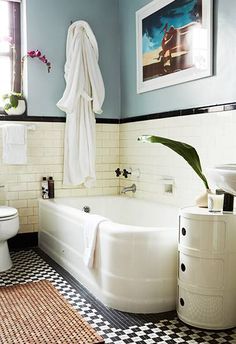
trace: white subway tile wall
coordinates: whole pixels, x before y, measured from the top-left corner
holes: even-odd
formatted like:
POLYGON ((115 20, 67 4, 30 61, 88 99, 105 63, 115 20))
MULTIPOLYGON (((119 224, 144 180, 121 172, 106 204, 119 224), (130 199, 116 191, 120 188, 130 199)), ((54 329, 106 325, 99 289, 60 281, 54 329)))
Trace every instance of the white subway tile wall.
MULTIPOLYGON (((41 180, 43 176, 53 176, 55 183, 55 197, 68 197, 90 195, 110 195, 119 193, 119 181, 114 172, 119 165, 119 125, 115 124, 96 124, 96 137, 97 142, 96 161, 97 180, 94 187, 90 189, 86 189, 82 187, 67 187, 62 184, 63 172, 63 157, 64 133, 65 123, 29 122, 19 122, 28 126, 34 124, 36 128, 36 131, 28 130, 28 161, 27 165, 4 165, 2 162, 2 154, 0 154, 0 185, 6 186, 0 188, 0 199, 1 203, 18 208, 20 219, 20 232, 31 232, 38 231, 39 222, 38 213, 38 200, 41 196, 41 180)), ((0 151, 2 151, 2 134, 0 129, 0 151)), ((2 125, 10 122, 1 122, 2 125)))
MULTIPOLYGON (((156 135, 170 138, 170 139, 182 141, 194 146, 199 154, 205 174, 207 174, 207 168, 222 163, 236 163, 236 111, 176 117, 122 124, 120 126, 120 162, 121 168, 125 168, 140 169, 140 178, 133 178, 132 176, 127 179, 120 178, 120 188, 130 185, 133 181, 137 187, 137 191, 133 197, 142 198, 180 207, 194 205, 196 197, 204 192, 204 185, 197 175, 186 162, 186 161, 170 149, 159 144, 142 143, 137 141, 138 136, 145 134, 150 135, 156 135), (174 179, 173 194, 164 193, 164 179, 169 177, 174 179)), ((211 188, 215 188, 215 186, 209 182, 211 188)))
MULTIPOLYGON (((169 149, 159 144, 145 144, 137 141, 138 136, 145 134, 150 135, 158 135, 185 142, 195 147, 199 154, 204 172, 209 167, 222 163, 236 163, 236 111, 177 117, 122 124, 96 124, 97 134, 96 165, 97 181, 95 187, 88 189, 82 187, 66 187, 62 185, 63 167, 64 123, 20 122, 26 125, 34 124, 37 130, 28 132, 28 164, 23 166, 9 165, 3 165, 0 159, 0 185, 6 185, 0 188, 0 200, 2 204, 16 207, 20 215, 20 232, 29 232, 38 231, 38 200, 41 196, 41 182, 42 176, 53 176, 55 183, 55 197, 67 197, 91 195, 109 195, 118 194, 124 186, 129 186, 134 182, 138 188, 135 194, 128 193, 126 196, 141 198, 181 207, 195 204, 195 198, 204 191, 204 185, 185 160, 169 149), (116 177, 114 171, 118 166, 122 169, 140 169, 140 177, 129 176, 126 180, 123 176, 116 177), (173 194, 164 193, 164 179, 169 177, 174 179, 173 194)), ((0 151, 2 150, 1 129, 0 131, 0 151)))

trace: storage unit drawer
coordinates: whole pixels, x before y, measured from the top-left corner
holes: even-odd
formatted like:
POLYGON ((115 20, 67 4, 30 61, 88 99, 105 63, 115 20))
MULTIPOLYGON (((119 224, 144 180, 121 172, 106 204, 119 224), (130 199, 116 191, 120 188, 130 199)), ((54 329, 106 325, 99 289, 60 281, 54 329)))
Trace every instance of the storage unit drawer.
POLYGON ((198 257, 194 257, 189 255, 183 254, 181 251, 179 254, 179 278, 182 282, 194 285, 198 287, 203 287, 207 288, 218 289, 223 288, 224 284, 224 259, 210 259, 198 257))
POLYGON ((178 281, 178 289, 177 310, 180 319, 188 324, 199 328, 220 330, 235 327, 236 325, 236 279, 235 275, 236 257, 236 214, 211 213, 206 209, 194 207, 184 208, 181 212, 179 228, 178 281))
POLYGON ((194 293, 186 289, 179 287, 178 298, 178 302, 177 309, 179 318, 183 321, 198 327, 210 329, 218 328, 222 328, 222 324, 224 323, 223 314, 223 296, 219 295, 207 295, 194 293))
POLYGON ((206 221, 191 219, 185 218, 187 217, 182 216, 180 221, 179 236, 179 244, 184 247, 191 249, 216 253, 224 252, 225 248, 226 236, 226 226, 225 222, 221 221, 214 222, 210 221, 206 221))

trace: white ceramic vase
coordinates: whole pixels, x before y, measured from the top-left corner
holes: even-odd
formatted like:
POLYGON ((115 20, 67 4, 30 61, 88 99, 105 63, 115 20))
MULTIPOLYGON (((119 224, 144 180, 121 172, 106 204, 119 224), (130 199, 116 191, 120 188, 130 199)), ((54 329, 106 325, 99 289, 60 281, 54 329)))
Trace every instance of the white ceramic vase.
POLYGON ((208 195, 212 193, 213 192, 209 189, 206 189, 205 192, 198 197, 197 197, 195 201, 197 206, 203 208, 207 208, 208 206, 208 195))
POLYGON ((26 109, 26 105, 25 100, 21 99, 23 100, 18 100, 18 106, 16 107, 12 107, 9 109, 4 111, 9 115, 20 115, 24 114, 24 113, 26 109))

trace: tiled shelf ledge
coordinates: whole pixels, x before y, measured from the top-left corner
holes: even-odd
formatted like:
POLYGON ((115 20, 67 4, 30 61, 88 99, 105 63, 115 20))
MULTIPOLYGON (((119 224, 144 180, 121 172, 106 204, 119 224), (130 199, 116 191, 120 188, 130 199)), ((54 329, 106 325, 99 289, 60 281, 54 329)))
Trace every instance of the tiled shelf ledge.
MULTIPOLYGON (((63 123, 66 122, 66 117, 43 116, 39 116, 15 115, 5 115, 0 113, 0 121, 21 121, 40 122, 59 122, 63 123)), ((120 120, 119 119, 107 118, 96 118, 96 123, 113 124, 119 124, 120 120)))
POLYGON ((202 114, 207 113, 205 114, 211 113, 229 111, 236 110, 236 102, 232 102, 232 103, 209 105, 200 107, 185 109, 176 110, 164 112, 149 114, 139 116, 135 116, 123 118, 121 118, 120 122, 121 124, 126 123, 141 121, 144 121, 156 119, 160 119, 172 117, 175 117, 191 115, 202 114))
MULTIPOLYGON (((148 114, 137 116, 133 116, 119 119, 117 118, 96 118, 96 123, 113 124, 119 124, 133 122, 142 121, 165 118, 191 115, 220 112, 236 110, 236 101, 231 103, 217 104, 185 109, 176 110, 163 112, 148 114)), ((18 116, 16 115, 6 115, 0 112, 0 121, 20 121, 43 122, 66 122, 66 117, 52 116, 27 116, 26 114, 18 116)))

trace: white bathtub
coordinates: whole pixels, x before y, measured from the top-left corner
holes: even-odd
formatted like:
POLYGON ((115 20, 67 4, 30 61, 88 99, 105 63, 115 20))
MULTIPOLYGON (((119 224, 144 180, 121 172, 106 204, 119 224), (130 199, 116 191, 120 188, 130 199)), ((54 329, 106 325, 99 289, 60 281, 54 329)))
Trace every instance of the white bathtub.
POLYGON ((122 196, 101 196, 97 197, 69 198, 50 200, 39 200, 40 218, 39 247, 68 271, 85 286, 101 301, 109 307, 128 312, 139 313, 154 313, 175 310, 177 282, 177 235, 178 209, 172 207, 122 196), (83 236, 83 226, 86 216, 91 216, 81 210, 85 206, 89 206, 92 212, 111 219, 100 224, 96 248, 94 268, 90 269, 84 265, 83 260, 84 243, 83 236))

